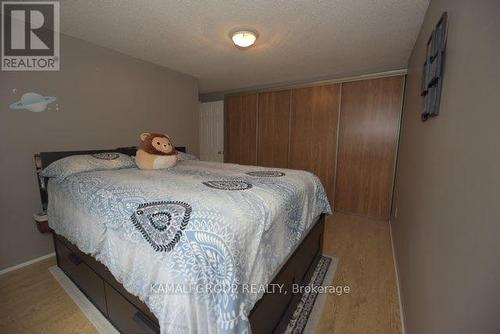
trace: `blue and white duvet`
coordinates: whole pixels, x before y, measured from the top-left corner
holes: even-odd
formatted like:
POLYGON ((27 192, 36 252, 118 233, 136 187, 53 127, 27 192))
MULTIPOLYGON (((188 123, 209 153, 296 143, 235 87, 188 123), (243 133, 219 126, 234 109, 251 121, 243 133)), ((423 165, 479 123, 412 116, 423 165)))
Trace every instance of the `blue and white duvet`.
POLYGON ((315 218, 322 213, 331 213, 325 192, 318 178, 309 172, 194 161, 181 161, 173 168, 167 170, 145 171, 134 168, 78 173, 61 180, 54 179, 49 182, 49 221, 52 228, 75 244, 84 252, 90 254, 103 263, 126 289, 146 303, 159 320, 162 333, 206 333, 251 332, 247 316, 265 291, 259 287, 270 283, 277 271, 308 231, 315 218))

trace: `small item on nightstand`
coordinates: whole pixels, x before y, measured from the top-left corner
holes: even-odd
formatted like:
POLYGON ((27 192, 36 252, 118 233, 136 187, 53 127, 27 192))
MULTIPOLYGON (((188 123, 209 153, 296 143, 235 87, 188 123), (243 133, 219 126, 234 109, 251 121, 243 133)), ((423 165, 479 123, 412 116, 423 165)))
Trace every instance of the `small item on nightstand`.
POLYGON ((36 223, 38 229, 40 233, 48 233, 52 232, 52 229, 49 227, 48 222, 48 218, 46 212, 39 212, 41 213, 37 213, 33 214, 33 217, 36 223))

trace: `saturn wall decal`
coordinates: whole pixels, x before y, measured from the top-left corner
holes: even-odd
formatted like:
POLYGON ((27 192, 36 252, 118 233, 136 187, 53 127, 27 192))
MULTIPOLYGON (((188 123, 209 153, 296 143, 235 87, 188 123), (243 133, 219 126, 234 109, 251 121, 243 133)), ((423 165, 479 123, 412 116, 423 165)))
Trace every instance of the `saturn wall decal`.
POLYGON ((43 96, 39 94, 31 92, 23 94, 20 100, 11 104, 10 109, 16 110, 21 109, 25 109, 34 112, 42 112, 46 110, 48 105, 56 101, 56 97, 50 96, 43 96))

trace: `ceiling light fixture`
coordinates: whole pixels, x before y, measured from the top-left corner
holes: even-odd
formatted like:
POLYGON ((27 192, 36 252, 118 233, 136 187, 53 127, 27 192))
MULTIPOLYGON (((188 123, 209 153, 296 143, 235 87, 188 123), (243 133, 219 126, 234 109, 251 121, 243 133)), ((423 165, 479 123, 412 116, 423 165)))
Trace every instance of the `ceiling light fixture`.
POLYGON ((237 47, 244 48, 246 48, 252 46, 255 42, 257 38, 257 34, 254 32, 246 30, 241 30, 243 31, 237 31, 233 33, 232 34, 231 38, 234 43, 237 47))

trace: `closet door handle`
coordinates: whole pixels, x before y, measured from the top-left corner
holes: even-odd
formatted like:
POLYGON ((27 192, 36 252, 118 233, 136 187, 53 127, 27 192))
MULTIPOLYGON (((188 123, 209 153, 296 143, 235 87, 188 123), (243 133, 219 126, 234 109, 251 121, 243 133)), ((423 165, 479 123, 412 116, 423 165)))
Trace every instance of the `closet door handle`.
POLYGON ((152 334, 156 334, 159 333, 159 330, 155 324, 144 315, 140 312, 139 311, 134 314, 133 319, 144 331, 144 333, 152 334))

